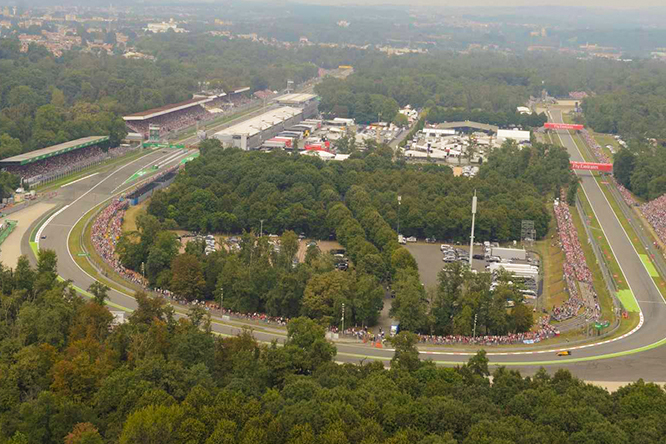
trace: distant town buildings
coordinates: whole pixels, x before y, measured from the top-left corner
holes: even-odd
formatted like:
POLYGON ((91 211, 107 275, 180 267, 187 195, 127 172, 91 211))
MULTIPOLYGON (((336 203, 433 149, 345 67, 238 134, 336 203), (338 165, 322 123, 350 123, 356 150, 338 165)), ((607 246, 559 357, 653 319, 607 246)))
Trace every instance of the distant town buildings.
POLYGON ((167 24, 167 22, 157 23, 149 23, 145 29, 147 31, 155 33, 162 33, 171 30, 177 33, 182 33, 189 32, 186 30, 178 27, 172 18, 167 24))

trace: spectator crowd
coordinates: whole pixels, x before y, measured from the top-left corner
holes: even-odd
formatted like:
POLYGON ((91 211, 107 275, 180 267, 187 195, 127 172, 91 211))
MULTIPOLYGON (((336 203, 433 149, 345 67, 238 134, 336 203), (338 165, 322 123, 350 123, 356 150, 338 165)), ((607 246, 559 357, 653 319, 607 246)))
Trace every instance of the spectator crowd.
POLYGON ((129 206, 129 201, 125 199, 125 196, 177 170, 181 165, 175 165, 135 187, 125 192, 122 197, 115 199, 101 211, 93 223, 91 237, 93 245, 96 251, 104 261, 117 273, 127 280, 134 283, 145 287, 147 283, 144 277, 139 273, 123 266, 116 254, 116 245, 122 234, 122 225, 124 216, 126 211, 129 206))
POLYGON ((147 120, 139 121, 126 121, 126 125, 134 132, 141 134, 145 138, 149 138, 149 128, 152 124, 160 128, 159 136, 162 137, 172 132, 175 132, 193 125, 198 121, 206 121, 216 116, 208 112, 202 105, 195 105, 184 109, 171 112, 147 120))
POLYGON ((553 337, 559 335, 559 331, 551 325, 549 316, 543 316, 538 320, 538 330, 521 333, 514 333, 506 335, 489 335, 470 337, 471 336, 455 335, 442 336, 432 335, 418 335, 421 343, 437 345, 466 345, 489 346, 517 344, 534 344, 553 337))
POLYGON ((248 104, 250 100, 241 95, 228 96, 218 97, 206 104, 206 107, 202 105, 194 105, 184 109, 174 111, 142 121, 126 121, 126 124, 132 131, 140 134, 147 138, 149 137, 149 129, 152 124, 160 128, 159 136, 161 138, 189 127, 195 125, 197 121, 201 122, 205 122, 230 112, 241 106, 248 104), (223 109, 222 113, 211 111, 223 109), (206 108, 212 108, 210 111, 206 108))
POLYGON ((127 280, 140 285, 145 285, 145 281, 141 275, 124 267, 118 259, 115 253, 116 245, 122 233, 122 228, 123 218, 126 210, 129 206, 129 202, 121 198, 113 200, 111 204, 104 208, 100 213, 93 224, 91 231, 91 237, 93 245, 96 251, 104 261, 117 273, 127 280))
POLYGON ((86 147, 23 165, 9 166, 5 167, 6 171, 17 175, 23 179, 24 183, 31 185, 47 182, 52 179, 56 178, 101 162, 110 158, 115 158, 128 153, 132 148, 127 146, 110 149, 105 153, 97 144, 92 146, 86 147))
POLYGON ((600 311, 598 303, 598 297, 592 287, 592 274, 587 264, 569 208, 566 202, 566 193, 562 191, 561 200, 554 200, 554 211, 556 219, 560 246, 566 255, 563 264, 563 275, 569 294, 568 300, 561 306, 553 308, 551 316, 555 321, 563 321, 578 316, 583 308, 585 311, 584 315, 590 319, 599 319, 600 311), (589 284, 592 294, 592 301, 581 295, 577 283, 579 282, 589 284))

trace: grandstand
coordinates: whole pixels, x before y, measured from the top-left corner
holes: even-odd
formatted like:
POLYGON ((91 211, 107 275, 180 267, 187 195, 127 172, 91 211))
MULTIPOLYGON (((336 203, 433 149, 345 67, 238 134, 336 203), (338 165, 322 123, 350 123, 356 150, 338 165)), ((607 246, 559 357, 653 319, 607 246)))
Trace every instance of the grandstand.
POLYGON ((249 101, 244 94, 250 88, 243 88, 230 93, 210 94, 205 93, 195 96, 191 99, 186 101, 136 113, 123 117, 130 132, 141 134, 144 138, 157 141, 170 133, 174 133, 200 122, 207 121, 249 101))
POLYGON ((62 174, 87 166, 92 162, 96 162, 104 154, 99 146, 108 141, 109 136, 90 136, 23 154, 0 160, 0 169, 19 175, 26 184, 34 184, 41 183, 55 174, 62 174))

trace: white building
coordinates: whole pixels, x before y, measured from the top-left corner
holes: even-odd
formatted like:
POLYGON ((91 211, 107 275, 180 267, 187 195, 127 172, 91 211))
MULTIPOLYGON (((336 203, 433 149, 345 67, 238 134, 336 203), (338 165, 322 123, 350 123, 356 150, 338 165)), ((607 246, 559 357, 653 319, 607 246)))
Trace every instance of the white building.
POLYGON ((167 30, 172 30, 177 33, 189 32, 186 30, 178 27, 176 23, 172 19, 168 22, 156 23, 149 23, 145 29, 146 31, 150 31, 156 33, 163 33, 169 31, 167 30))
POLYGON ((531 109, 525 106, 520 106, 518 107, 517 108, 517 112, 521 114, 526 114, 531 115, 532 113, 531 109))
POLYGON ((246 150, 254 149, 262 145, 263 142, 273 137, 285 129, 303 120, 303 110, 291 107, 281 107, 250 119, 215 133, 214 137, 218 139, 227 147, 236 147, 246 150))
POLYGON ((531 140, 530 135, 530 131, 514 130, 497 130, 497 143, 501 145, 507 140, 513 140, 517 142, 517 143, 528 142, 531 140))

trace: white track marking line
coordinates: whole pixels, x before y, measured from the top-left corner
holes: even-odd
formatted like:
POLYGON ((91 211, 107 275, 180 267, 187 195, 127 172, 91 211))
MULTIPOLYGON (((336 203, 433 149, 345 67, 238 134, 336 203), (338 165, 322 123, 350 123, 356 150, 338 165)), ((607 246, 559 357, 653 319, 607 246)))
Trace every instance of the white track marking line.
POLYGON ((94 173, 84 177, 68 183, 61 186, 60 188, 64 188, 74 184, 81 181, 85 180, 98 174, 99 174, 99 172, 95 172, 97 173, 94 173))

